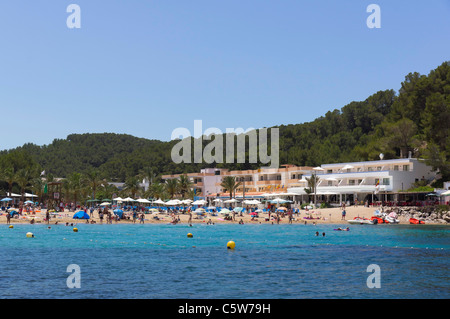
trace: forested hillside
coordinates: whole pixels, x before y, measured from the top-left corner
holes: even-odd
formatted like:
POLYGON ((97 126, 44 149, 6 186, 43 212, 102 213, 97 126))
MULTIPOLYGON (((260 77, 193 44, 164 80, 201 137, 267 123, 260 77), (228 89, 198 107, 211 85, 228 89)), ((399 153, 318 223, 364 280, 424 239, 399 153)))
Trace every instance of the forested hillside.
MULTIPOLYGON (((406 76, 397 95, 394 90, 379 91, 363 101, 354 102, 329 112, 312 122, 279 126, 280 134, 280 164, 290 164, 315 166, 326 163, 368 160, 376 159, 382 151, 386 158, 406 157, 410 152, 412 156, 423 158, 436 169, 440 170, 445 180, 450 180, 449 152, 450 148, 449 126, 450 120, 450 62, 445 62, 427 75, 411 73, 406 76)), ((214 166, 206 163, 176 164, 171 160, 171 150, 176 141, 166 142, 145 139, 123 134, 105 133, 103 134, 73 134, 64 139, 54 140, 51 144, 42 146, 27 144, 12 150, 0 152, 0 170, 5 171, 12 167, 15 172, 22 168, 23 160, 16 160, 15 157, 23 158, 28 156, 27 165, 34 167, 34 171, 43 170, 59 177, 66 177, 75 172, 84 173, 95 169, 105 178, 112 181, 124 181, 127 177, 136 176, 145 166, 159 173, 171 173, 194 172, 201 168, 214 166)), ((259 164, 239 163, 215 164, 215 165, 235 169, 257 168, 259 164)), ((210 141, 203 141, 205 146, 210 141)), ((298 121, 301 121, 300 111, 298 121)))

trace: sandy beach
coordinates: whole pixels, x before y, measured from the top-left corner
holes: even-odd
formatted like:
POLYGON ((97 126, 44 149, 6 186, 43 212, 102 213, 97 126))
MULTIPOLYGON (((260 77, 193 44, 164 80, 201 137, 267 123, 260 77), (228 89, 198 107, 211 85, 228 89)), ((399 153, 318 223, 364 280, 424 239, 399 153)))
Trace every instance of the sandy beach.
MULTIPOLYGON (((375 209, 370 207, 356 206, 351 206, 346 208, 346 215, 344 221, 342 218, 342 208, 326 208, 307 211, 303 210, 298 214, 294 214, 292 224, 314 223, 319 224, 348 224, 347 220, 357 217, 369 218, 373 216, 375 209), (310 216, 314 217, 314 219, 304 219, 310 216)), ((192 223, 206 223, 209 221, 216 224, 220 223, 237 224, 241 221, 245 224, 273 223, 276 224, 276 220, 272 219, 273 213, 270 219, 268 213, 260 213, 258 218, 252 219, 251 215, 244 213, 241 217, 237 212, 235 216, 235 221, 225 220, 222 215, 212 216, 208 212, 205 216, 199 217, 194 213, 192 216, 192 223)), ((56 224, 75 223, 79 224, 86 223, 86 220, 80 219, 73 219, 74 212, 70 212, 67 210, 63 213, 59 213, 51 217, 49 224, 56 224)), ((18 218, 11 218, 10 224, 29 223, 33 218, 37 224, 42 223, 46 223, 45 218, 46 211, 42 210, 34 215, 30 214, 22 216, 18 218)), ((161 223, 166 224, 172 222, 172 217, 166 213, 159 213, 157 214, 145 214, 145 218, 144 223, 161 223), (159 220, 153 217, 157 216, 159 220)), ((181 224, 187 224, 189 221, 189 213, 182 214, 178 214, 181 224)), ((99 224, 100 220, 97 211, 94 211, 92 220, 99 224)), ((286 215, 279 220, 280 225, 289 223, 289 219, 286 215)), ((7 221, 4 211, 0 217, 0 223, 5 225, 7 221)), ((400 224, 409 224, 408 220, 399 216, 400 224)), ((117 223, 133 223, 132 219, 122 219, 117 223)), ((106 217, 102 222, 106 225, 106 217)), ((117 222, 113 220, 113 225, 117 222)), ((139 223, 138 219, 135 223, 139 223)))

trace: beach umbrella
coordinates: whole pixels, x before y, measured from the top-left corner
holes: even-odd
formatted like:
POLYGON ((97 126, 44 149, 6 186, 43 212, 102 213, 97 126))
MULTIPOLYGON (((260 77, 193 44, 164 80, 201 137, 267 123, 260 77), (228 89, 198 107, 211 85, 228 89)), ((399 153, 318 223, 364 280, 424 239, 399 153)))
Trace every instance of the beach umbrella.
POLYGON ((107 206, 112 204, 108 202, 104 202, 99 205, 101 206, 107 206))
POLYGON ((23 203, 27 204, 34 204, 34 202, 29 200, 28 200, 23 203))
POLYGON ((186 200, 182 200, 181 203, 181 204, 185 204, 188 205, 193 202, 191 199, 184 199, 186 200))
POLYGON ((173 199, 175 200, 170 200, 166 202, 165 203, 166 206, 173 206, 180 205, 181 203, 181 201, 177 199, 173 199))
POLYGON ((113 201, 122 201, 124 200, 120 197, 116 197, 118 198, 113 198, 113 201))
POLYGON ((223 202, 223 200, 218 198, 217 198, 212 201, 214 202, 223 202))
POLYGON ((227 209, 221 209, 219 213, 222 214, 229 214, 231 211, 227 209))
POLYGON ((4 197, 1 201, 0 199, 1 202, 12 201, 12 199, 7 197, 5 199, 4 197))
POLYGON ((198 200, 191 203, 193 205, 206 205, 207 203, 207 201, 205 200, 198 200))
POLYGON ((227 200, 223 202, 225 203, 235 203, 240 202, 238 200, 233 198, 234 199, 227 200))
POLYGON ((235 207, 233 210, 233 211, 238 213, 242 211, 243 209, 243 207, 235 207))
POLYGON ((286 203, 289 201, 280 198, 276 198, 272 200, 271 199, 270 203, 275 204, 281 204, 286 203))
POLYGON ((137 202, 142 203, 151 203, 149 200, 145 199, 137 199, 137 202))
POLYGON ((121 201, 130 202, 135 201, 135 200, 129 197, 126 198, 121 201))
POLYGON ((166 203, 160 199, 157 200, 152 202, 154 203, 152 204, 158 204, 163 205, 166 203))

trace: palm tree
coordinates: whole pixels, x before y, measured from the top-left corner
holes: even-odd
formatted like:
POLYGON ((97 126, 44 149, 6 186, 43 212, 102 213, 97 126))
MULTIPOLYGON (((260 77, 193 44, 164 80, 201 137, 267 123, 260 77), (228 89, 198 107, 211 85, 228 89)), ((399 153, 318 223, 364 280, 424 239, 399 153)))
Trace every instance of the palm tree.
POLYGON ((151 184, 149 188, 146 193, 146 196, 149 197, 158 199, 159 198, 164 198, 166 194, 165 184, 159 183, 160 182, 156 182, 152 184, 151 184))
POLYGON ((98 192, 99 194, 99 198, 103 199, 104 198, 112 199, 113 195, 114 194, 118 193, 119 190, 118 189, 116 186, 105 182, 100 187, 98 192))
POLYGON ((69 187, 70 191, 72 192, 75 206, 76 208, 77 203, 77 199, 78 199, 83 186, 81 173, 77 173, 75 172, 71 174, 68 179, 69 187))
POLYGON ((178 182, 179 192, 181 193, 182 197, 183 199, 185 195, 191 188, 192 184, 190 180, 187 175, 181 175, 178 182))
POLYGON ((178 179, 174 178, 172 179, 170 179, 166 180, 165 184, 165 188, 171 199, 173 199, 174 195, 179 191, 179 183, 178 179))
POLYGON ((85 180, 87 184, 88 184, 92 191, 92 194, 93 198, 91 199, 96 199, 96 193, 98 188, 104 183, 104 179, 102 179, 98 170, 93 170, 95 169, 88 171, 85 175, 85 180))
POLYGON ((235 177, 231 176, 227 176, 225 177, 224 177, 221 184, 220 185, 222 188, 228 191, 229 191, 230 197, 230 199, 232 199, 232 195, 235 190, 240 186, 242 182, 237 182, 235 177))
POLYGON ((31 187, 35 195, 36 194, 38 197, 42 202, 42 200, 44 193, 44 182, 42 178, 40 177, 35 177, 31 182, 31 187))
POLYGON ((305 188, 305 190, 308 194, 313 193, 314 203, 314 207, 316 204, 316 198, 317 186, 320 180, 320 178, 314 173, 313 173, 310 178, 306 178, 308 185, 309 189, 307 188, 305 188))
POLYGON ((3 169, 2 174, 2 179, 3 179, 8 183, 8 187, 9 195, 10 197, 12 192, 12 187, 14 183, 16 180, 16 175, 13 167, 7 167, 3 169))
POLYGON ((132 177, 128 177, 125 182, 124 189, 128 191, 131 195, 132 198, 135 198, 136 193, 141 189, 139 179, 137 176, 130 176, 132 177))
POLYGON ((29 186, 30 183, 32 179, 33 178, 32 173, 29 169, 24 168, 17 171, 16 175, 15 173, 15 178, 17 183, 20 188, 21 192, 21 201, 24 202, 25 198, 25 190, 27 186, 29 186))
POLYGON ((156 181, 158 176, 157 171, 157 169, 153 167, 147 166, 148 167, 144 167, 140 172, 139 177, 143 179, 147 179, 149 183, 149 187, 156 181))

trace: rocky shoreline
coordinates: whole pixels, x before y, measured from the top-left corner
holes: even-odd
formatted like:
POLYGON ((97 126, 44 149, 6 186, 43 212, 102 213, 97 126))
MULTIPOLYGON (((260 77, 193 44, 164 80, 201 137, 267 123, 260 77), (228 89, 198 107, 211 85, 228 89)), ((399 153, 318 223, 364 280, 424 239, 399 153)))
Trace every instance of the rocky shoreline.
POLYGON ((398 207, 391 209, 385 210, 385 212, 393 211, 398 214, 399 221, 405 223, 409 223, 409 219, 412 218, 425 221, 426 224, 446 224, 450 223, 450 212, 447 207, 439 206, 437 207, 433 206, 417 207, 398 207))

